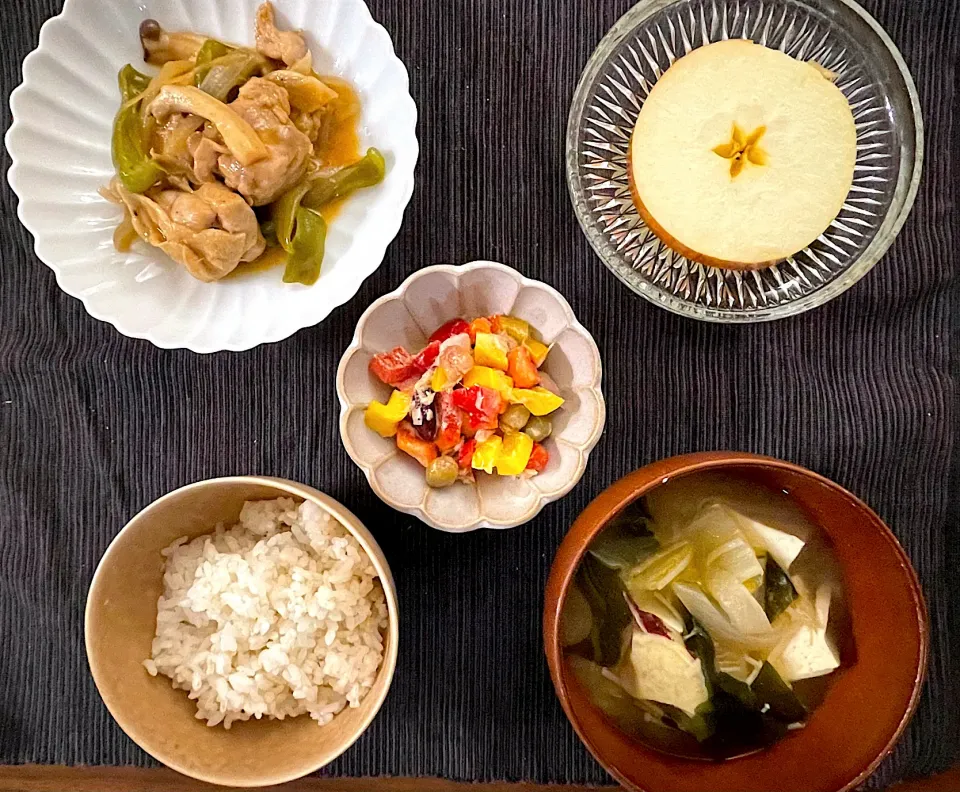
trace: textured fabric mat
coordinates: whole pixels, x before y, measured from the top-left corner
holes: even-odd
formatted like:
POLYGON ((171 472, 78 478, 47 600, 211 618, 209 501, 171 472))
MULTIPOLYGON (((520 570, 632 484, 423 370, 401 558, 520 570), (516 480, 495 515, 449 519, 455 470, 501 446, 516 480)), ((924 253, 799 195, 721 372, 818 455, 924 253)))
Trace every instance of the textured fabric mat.
MULTIPOLYGON (((560 709, 549 681, 540 640, 541 593, 556 546, 578 512, 612 480, 657 458, 694 450, 735 449, 771 454, 815 469, 860 495, 889 522, 918 568, 930 605, 933 634, 929 681, 915 720, 872 784, 945 769, 957 754, 960 717, 956 512, 956 328, 960 242, 957 94, 960 4, 938 0, 885 0, 866 3, 901 48, 919 86, 927 130, 925 174, 916 206, 895 247, 857 287, 820 310, 773 324, 744 327, 711 326, 675 317, 637 298, 597 261, 575 221, 563 177, 563 140, 570 96, 588 55, 631 0, 371 0, 373 15, 385 25, 409 69, 422 148, 417 187, 400 233, 382 265, 347 306, 289 340, 241 354, 196 355, 131 340, 86 315, 79 302, 62 294, 15 217, 16 199, 3 181, 0 316, 0 763, 148 765, 152 761, 117 729, 97 695, 83 655, 82 614, 87 587, 101 553, 129 516, 165 492, 204 477, 243 473, 273 474, 312 484, 347 504, 377 534, 395 573, 401 605, 401 647, 395 682, 383 710, 365 736, 326 772, 336 774, 438 775, 458 779, 599 782, 607 778, 578 741, 560 709), (363 308, 423 264, 499 259, 560 289, 601 346, 608 425, 579 487, 521 529, 451 537, 381 505, 339 444, 334 372, 363 308)), ((3 126, 10 124, 7 100, 43 21, 60 10, 58 0, 1 0, 3 126)))

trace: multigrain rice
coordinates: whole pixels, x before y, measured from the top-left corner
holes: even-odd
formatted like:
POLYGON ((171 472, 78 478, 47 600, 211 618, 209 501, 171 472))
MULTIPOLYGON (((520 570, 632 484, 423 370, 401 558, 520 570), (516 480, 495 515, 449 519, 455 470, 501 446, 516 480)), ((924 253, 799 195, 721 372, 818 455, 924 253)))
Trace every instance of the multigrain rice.
POLYGON ((157 629, 150 658, 143 663, 151 675, 163 674, 197 703, 197 716, 211 726, 262 717, 285 718, 306 713, 323 725, 346 706, 357 707, 374 682, 383 656, 383 633, 388 621, 384 595, 373 564, 356 539, 318 505, 283 498, 271 501, 247 501, 241 512, 238 526, 218 526, 215 532, 189 541, 184 536, 165 550, 164 592, 158 603, 157 629))

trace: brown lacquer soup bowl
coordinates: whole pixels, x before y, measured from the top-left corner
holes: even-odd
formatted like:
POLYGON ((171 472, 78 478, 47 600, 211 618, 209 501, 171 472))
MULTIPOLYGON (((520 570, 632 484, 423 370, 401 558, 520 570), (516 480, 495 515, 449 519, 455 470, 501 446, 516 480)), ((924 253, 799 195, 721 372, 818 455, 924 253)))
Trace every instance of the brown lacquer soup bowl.
POLYGON ((597 760, 625 787, 643 792, 839 792, 853 789, 871 774, 896 743, 917 706, 927 666, 929 634, 927 611, 917 577, 902 547, 882 520, 854 495, 820 475, 785 461, 742 453, 716 452, 680 456, 653 463, 622 478, 598 496, 577 519, 559 548, 547 583, 543 626, 546 655, 556 692, 575 731, 597 760), (574 673, 561 637, 561 616, 576 573, 590 544, 623 509, 671 480, 705 473, 728 474, 763 489, 786 495, 823 534, 843 579, 847 637, 839 649, 840 667, 831 674, 830 685, 803 725, 767 747, 724 760, 676 755, 639 737, 629 735, 593 703, 589 690, 574 673))

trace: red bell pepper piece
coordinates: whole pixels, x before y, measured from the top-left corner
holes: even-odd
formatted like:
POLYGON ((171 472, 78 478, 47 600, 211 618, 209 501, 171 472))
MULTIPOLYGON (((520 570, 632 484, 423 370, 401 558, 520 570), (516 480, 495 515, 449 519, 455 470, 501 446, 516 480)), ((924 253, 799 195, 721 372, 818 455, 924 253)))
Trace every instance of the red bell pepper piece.
POLYGON ((369 371, 386 384, 395 386, 412 376, 414 359, 403 347, 398 346, 391 351, 375 355, 369 363, 369 371))
POLYGON ((526 470, 532 470, 538 472, 542 472, 545 468, 549 460, 549 453, 543 445, 539 443, 534 443, 530 458, 526 466, 526 470))
POLYGON ((458 466, 462 469, 471 469, 473 455, 477 444, 476 439, 472 438, 464 442, 458 454, 458 466))
POLYGON ((433 341, 427 346, 412 360, 412 367, 413 375, 420 376, 435 363, 439 354, 440 346, 440 341, 433 341))
POLYGON ((461 318, 456 318, 445 323, 430 336, 429 342, 442 342, 453 336, 463 333, 468 333, 470 324, 461 318))
POLYGON ((498 417, 503 405, 503 400, 499 392, 493 389, 477 385, 469 388, 458 388, 453 391, 453 403, 467 414, 469 427, 474 430, 481 429, 496 429, 498 425, 498 417))
POLYGON ((434 399, 437 432, 435 442, 441 451, 448 451, 455 447, 460 440, 461 435, 462 417, 461 411, 454 403, 452 392, 438 392, 434 399))

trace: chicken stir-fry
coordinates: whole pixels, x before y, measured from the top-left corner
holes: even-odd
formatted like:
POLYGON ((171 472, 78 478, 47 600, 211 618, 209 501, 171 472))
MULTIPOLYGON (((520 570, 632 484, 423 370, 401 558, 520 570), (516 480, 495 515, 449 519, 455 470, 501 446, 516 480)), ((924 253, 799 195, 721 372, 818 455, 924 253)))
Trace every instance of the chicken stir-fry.
POLYGON ((283 257, 273 253, 270 260, 286 258, 284 281, 311 284, 319 277, 327 219, 339 201, 356 190, 381 182, 386 164, 376 148, 360 157, 356 140, 358 104, 348 84, 336 78, 321 78, 313 69, 312 57, 301 33, 278 29, 272 5, 267 1, 259 7, 255 21, 256 49, 238 47, 193 33, 167 32, 154 19, 142 23, 140 33, 145 62, 161 68, 153 78, 128 65, 118 75, 122 104, 115 120, 112 147, 117 176, 102 192, 107 199, 123 207, 125 216, 115 234, 115 246, 124 251, 138 238, 160 249, 201 281, 215 281, 233 272, 240 264, 268 255, 267 246, 283 250, 283 257))

